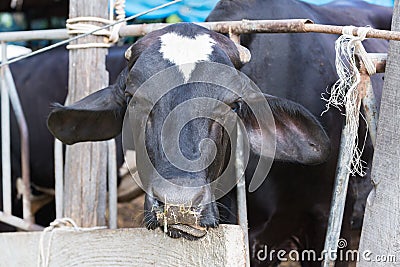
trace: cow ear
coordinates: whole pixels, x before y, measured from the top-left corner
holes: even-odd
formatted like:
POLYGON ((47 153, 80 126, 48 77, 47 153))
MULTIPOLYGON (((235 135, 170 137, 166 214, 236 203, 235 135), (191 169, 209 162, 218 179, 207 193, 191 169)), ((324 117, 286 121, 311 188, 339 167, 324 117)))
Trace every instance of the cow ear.
POLYGON ((63 106, 57 103, 50 113, 47 122, 48 128, 53 135, 64 143, 69 144, 86 141, 100 141, 109 139, 114 137, 121 132, 122 124, 126 108, 126 101, 121 93, 114 85, 98 91, 69 106, 63 106))
MULTIPOLYGON (((261 123, 257 120, 253 112, 249 108, 249 104, 243 107, 244 111, 241 112, 244 116, 243 120, 252 150, 256 153, 263 155, 271 155, 271 151, 260 151, 261 146, 261 142, 270 142, 271 133, 274 133, 271 127, 275 127, 276 147, 274 159, 281 161, 294 162, 311 165, 325 162, 330 154, 330 142, 326 133, 316 118, 304 107, 294 102, 288 100, 267 95, 264 95, 269 105, 274 119, 274 123, 263 123, 268 121, 261 120, 261 123)), ((263 101, 255 100, 261 102, 257 104, 253 103, 250 105, 253 109, 259 107, 263 101)), ((267 145, 263 147, 270 150, 272 145, 267 145)))

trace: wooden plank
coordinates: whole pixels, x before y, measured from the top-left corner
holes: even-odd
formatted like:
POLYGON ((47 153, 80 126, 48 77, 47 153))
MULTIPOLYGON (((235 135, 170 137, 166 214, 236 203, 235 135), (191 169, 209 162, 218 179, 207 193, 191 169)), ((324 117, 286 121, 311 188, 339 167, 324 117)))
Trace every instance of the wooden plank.
MULTIPOLYGON (((400 92, 399 88, 400 84, 400 43, 391 41, 389 50, 389 54, 386 67, 385 81, 382 96, 375 151, 372 168, 372 180, 374 187, 367 200, 363 229, 361 237, 359 250, 361 254, 367 252, 369 257, 361 257, 358 266, 362 267, 389 266, 398 266, 400 262, 400 131, 400 108, 399 104, 400 100, 400 92), (379 261, 377 257, 384 259, 379 261)), ((396 0, 394 8, 394 12, 392 26, 392 30, 400 30, 400 1, 396 0)))
MULTIPOLYGON (((102 142, 91 143, 87 142, 66 147, 64 202, 64 217, 70 217, 79 225, 85 227, 100 225, 105 225, 106 197, 107 153, 107 148, 106 143, 102 142)), ((106 70, 105 60, 108 49, 104 48, 87 48, 85 49, 74 49, 69 51, 69 87, 68 102, 71 103, 77 101, 95 91, 107 86, 108 82, 108 74, 106 70)), ((70 3, 70 17, 89 16, 108 18, 108 0, 96 1, 88 1, 72 0, 70 3)), ((103 36, 88 36, 76 41, 74 44, 98 42, 103 42, 103 36)))
MULTIPOLYGON (((173 239, 166 236, 160 230, 152 231, 143 228, 129 229, 84 231, 79 232, 57 229, 52 233, 46 233, 43 244, 44 252, 47 252, 50 234, 52 235, 49 262, 49 266, 83 266, 93 266, 177 266, 245 266, 243 233, 238 225, 221 225, 218 229, 210 230, 204 238, 196 241, 190 241, 183 239, 173 239)), ((39 242, 41 233, 8 233, 0 234, 0 260, 1 266, 37 266, 39 253, 39 242)))

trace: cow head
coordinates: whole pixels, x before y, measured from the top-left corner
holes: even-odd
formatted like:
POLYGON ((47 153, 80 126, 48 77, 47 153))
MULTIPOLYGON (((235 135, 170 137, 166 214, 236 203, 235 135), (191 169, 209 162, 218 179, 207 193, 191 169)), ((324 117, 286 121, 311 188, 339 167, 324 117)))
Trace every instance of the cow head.
POLYGON ((92 94, 70 106, 57 105, 49 115, 48 126, 53 135, 68 145, 84 141, 98 141, 112 138, 120 133, 123 125, 131 130, 137 152, 137 163, 142 184, 146 192, 145 207, 145 224, 150 229, 161 227, 172 237, 198 238, 205 234, 205 228, 218 226, 219 216, 216 200, 216 187, 209 185, 226 170, 233 146, 230 136, 235 130, 236 118, 240 118, 244 125, 252 152, 268 157, 275 148, 275 138, 270 138, 272 132, 276 132, 276 148, 275 159, 310 164, 322 163, 328 155, 329 141, 318 121, 306 110, 296 103, 266 95, 253 94, 246 83, 241 82, 235 69, 249 60, 249 52, 226 37, 193 24, 180 23, 152 32, 135 43, 125 54, 128 60, 128 66, 120 75, 116 83, 92 94), (265 106, 266 98, 276 122, 263 123, 254 116, 265 106), (238 91, 226 89, 229 84, 250 92, 245 98, 238 91), (227 83, 207 82, 210 72, 217 81, 224 79, 227 83), (227 67, 221 73, 207 63, 227 67), (273 142, 270 146, 261 144, 273 142))

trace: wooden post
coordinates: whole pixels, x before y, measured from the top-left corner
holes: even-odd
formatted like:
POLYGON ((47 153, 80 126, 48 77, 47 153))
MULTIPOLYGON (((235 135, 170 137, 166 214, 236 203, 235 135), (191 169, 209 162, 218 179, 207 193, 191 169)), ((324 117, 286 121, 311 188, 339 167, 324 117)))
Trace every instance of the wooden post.
MULTIPOLYGON (((364 222, 360 243, 360 261, 357 266, 397 266, 400 262, 400 108, 399 104, 400 100, 400 43, 391 41, 390 45, 380 111, 375 151, 372 168, 372 181, 374 186, 367 200, 364 222)), ((392 26, 392 30, 400 30, 400 0, 395 1, 392 26)))
MULTIPOLYGON (((87 142, 66 147, 66 153, 65 174, 64 197, 64 216, 72 218, 79 226, 86 227, 101 225, 105 225, 106 200, 107 150, 106 143, 101 142, 91 143, 87 142)), ((108 52, 106 48, 85 48, 83 49, 74 49, 69 51, 69 87, 68 102, 72 103, 108 85, 108 73, 105 66, 105 59, 108 52)), ((93 16, 97 17, 108 18, 108 0, 90 1, 70 0, 70 18, 82 16, 93 16)), ((104 37, 100 36, 89 36, 77 40, 76 44, 82 43, 103 42, 104 37)))

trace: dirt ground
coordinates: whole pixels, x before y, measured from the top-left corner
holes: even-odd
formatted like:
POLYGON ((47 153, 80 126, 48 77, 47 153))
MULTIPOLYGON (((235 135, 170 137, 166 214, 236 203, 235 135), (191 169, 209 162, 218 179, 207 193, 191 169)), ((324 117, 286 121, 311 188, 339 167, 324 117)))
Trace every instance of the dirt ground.
POLYGON ((143 227, 143 210, 144 198, 144 194, 142 194, 142 195, 129 202, 123 203, 118 203, 118 219, 117 223, 119 228, 134 228, 143 227))

